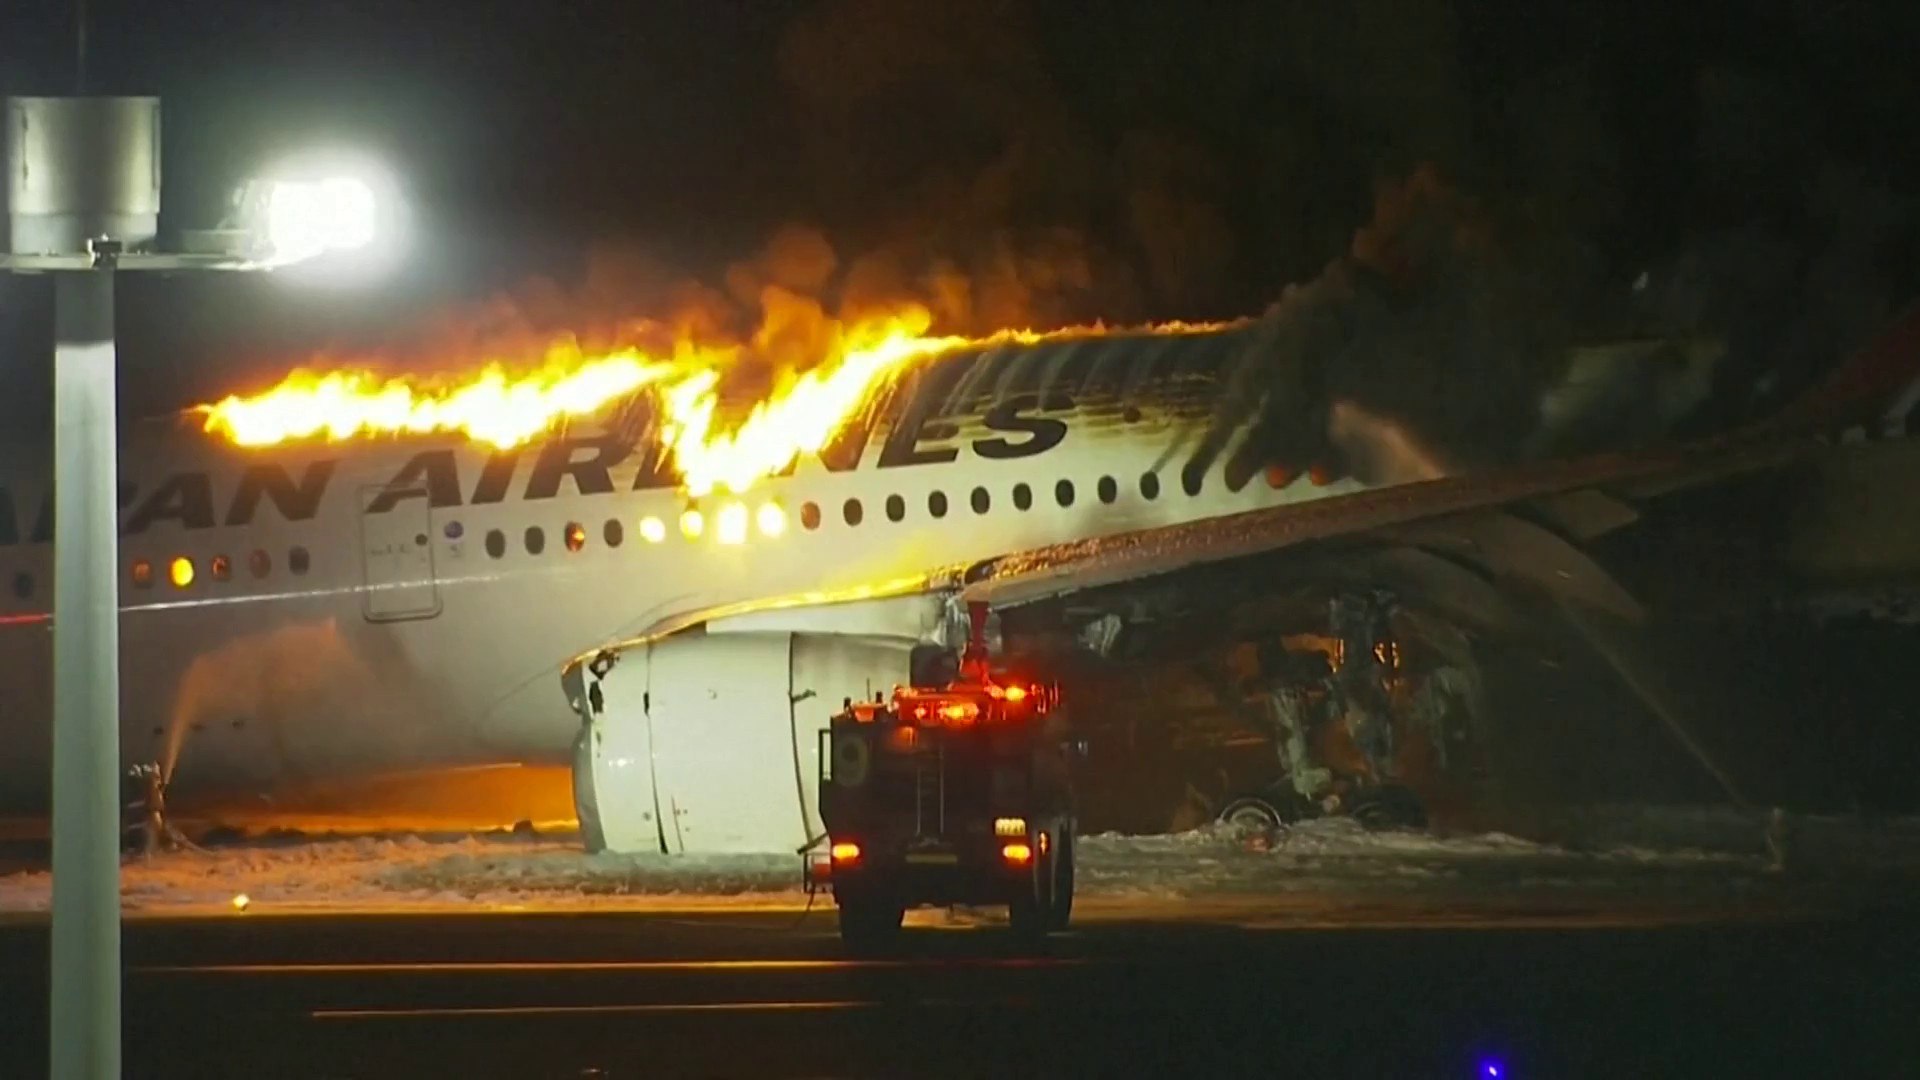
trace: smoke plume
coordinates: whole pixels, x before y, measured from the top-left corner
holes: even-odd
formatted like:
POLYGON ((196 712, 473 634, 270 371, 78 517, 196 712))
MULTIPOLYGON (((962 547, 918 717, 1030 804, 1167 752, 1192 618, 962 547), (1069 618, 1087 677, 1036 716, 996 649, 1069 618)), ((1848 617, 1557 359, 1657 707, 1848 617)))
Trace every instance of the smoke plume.
MULTIPOLYGON (((783 136, 749 165, 778 173, 780 226, 759 250, 726 265, 698 266, 635 243, 598 244, 575 282, 537 281, 436 319, 380 353, 381 366, 433 371, 539 356, 558 339, 592 349, 690 339, 738 347, 730 387, 749 396, 810 362, 844 321, 908 303, 926 308, 936 334, 1267 314, 1256 343, 1229 374, 1214 426, 1187 465, 1206 468, 1239 441, 1234 473, 1363 457, 1362 417, 1387 425, 1427 463, 1449 470, 1648 437, 1683 423, 1720 427, 1801 389, 1886 321, 1920 284, 1913 183, 1886 168, 1882 143, 1823 118, 1877 115, 1870 104, 1897 87, 1858 87, 1812 67, 1674 51, 1672 70, 1649 68, 1646 38, 1579 11, 1546 16, 1579 46, 1516 60, 1475 14, 1437 0, 1314 7, 1222 4, 1213 18, 1119 6, 1099 19, 1014 0, 905 6, 874 0, 827 0, 793 16, 773 47, 771 112, 783 136), (1593 402, 1576 430, 1549 403, 1593 402), (1621 340, 1651 344, 1602 356, 1581 348, 1621 340)), ((1843 54, 1876 32, 1807 11, 1769 16, 1843 54)))

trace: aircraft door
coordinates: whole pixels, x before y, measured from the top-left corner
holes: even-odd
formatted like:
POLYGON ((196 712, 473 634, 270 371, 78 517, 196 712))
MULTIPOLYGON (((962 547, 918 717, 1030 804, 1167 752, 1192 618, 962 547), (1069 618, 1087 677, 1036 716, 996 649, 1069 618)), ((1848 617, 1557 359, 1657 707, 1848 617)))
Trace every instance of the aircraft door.
POLYGON ((394 491, 382 486, 362 488, 359 499, 361 544, 364 579, 362 595, 363 616, 371 623, 428 618, 438 615, 442 605, 436 582, 432 541, 433 513, 426 490, 394 491))

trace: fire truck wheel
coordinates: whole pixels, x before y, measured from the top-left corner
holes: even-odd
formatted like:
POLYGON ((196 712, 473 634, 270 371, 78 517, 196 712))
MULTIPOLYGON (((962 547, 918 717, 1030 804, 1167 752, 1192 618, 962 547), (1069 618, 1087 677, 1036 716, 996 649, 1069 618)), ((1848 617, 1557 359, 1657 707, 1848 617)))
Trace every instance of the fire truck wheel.
POLYGON ((1055 854, 1049 841, 1035 856, 1027 886, 1011 898, 1009 905, 1009 925, 1017 937, 1031 941, 1041 938, 1052 928, 1055 894, 1055 854))
POLYGON ((898 902, 876 897, 845 897, 838 900, 840 933, 844 944, 853 949, 868 950, 884 947, 899 934, 904 914, 904 906, 898 902))
POLYGON ((1072 828, 1068 827, 1058 831, 1054 852, 1056 858, 1052 902, 1049 912, 1048 929, 1058 931, 1066 928, 1070 918, 1074 895, 1075 875, 1075 845, 1072 828))

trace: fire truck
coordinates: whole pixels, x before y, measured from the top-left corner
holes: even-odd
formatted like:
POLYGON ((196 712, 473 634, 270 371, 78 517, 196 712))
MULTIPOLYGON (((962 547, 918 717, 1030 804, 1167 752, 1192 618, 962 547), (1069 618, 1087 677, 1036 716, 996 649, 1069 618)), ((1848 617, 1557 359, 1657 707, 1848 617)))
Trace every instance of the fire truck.
POLYGON ((1031 942, 1067 925, 1073 901, 1075 824, 1068 760, 1073 747, 1064 740, 1057 685, 989 676, 984 661, 970 657, 957 679, 937 687, 901 687, 872 701, 848 701, 821 734, 819 805, 826 831, 825 850, 809 853, 808 884, 830 883, 843 943, 856 950, 876 948, 894 939, 907 909, 929 904, 1006 905, 1012 932, 1031 942))

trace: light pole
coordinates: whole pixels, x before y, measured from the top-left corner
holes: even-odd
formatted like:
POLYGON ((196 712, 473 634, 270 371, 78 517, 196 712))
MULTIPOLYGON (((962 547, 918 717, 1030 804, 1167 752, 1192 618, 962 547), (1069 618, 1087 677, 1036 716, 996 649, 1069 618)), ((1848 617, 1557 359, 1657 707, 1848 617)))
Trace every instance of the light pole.
POLYGON ((119 804, 120 800, 114 281, 118 271, 264 270, 371 241, 376 208, 372 190, 358 179, 284 179, 251 184, 242 194, 239 227, 189 234, 189 252, 170 254, 154 251, 160 206, 160 103, 153 97, 20 97, 6 100, 9 243, 0 257, 0 270, 55 275, 54 666, 50 1055, 56 1079, 120 1076, 119 804))

